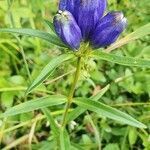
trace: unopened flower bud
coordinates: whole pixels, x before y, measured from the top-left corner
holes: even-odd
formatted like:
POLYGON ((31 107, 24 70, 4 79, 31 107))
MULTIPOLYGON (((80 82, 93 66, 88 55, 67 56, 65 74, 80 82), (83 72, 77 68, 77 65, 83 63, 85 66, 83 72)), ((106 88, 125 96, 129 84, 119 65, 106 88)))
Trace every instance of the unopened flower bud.
POLYGON ((81 31, 74 18, 70 12, 68 11, 61 11, 61 10, 55 15, 54 20, 54 24, 55 30, 58 35, 62 40, 63 42, 69 46, 74 50, 76 50, 80 47, 80 43, 82 39, 81 31))
POLYGON ((127 25, 127 20, 124 16, 122 12, 110 12, 105 16, 103 17, 97 25, 95 30, 91 38, 91 43, 94 48, 96 48, 105 47, 110 45, 116 41, 119 36, 123 31, 127 25))

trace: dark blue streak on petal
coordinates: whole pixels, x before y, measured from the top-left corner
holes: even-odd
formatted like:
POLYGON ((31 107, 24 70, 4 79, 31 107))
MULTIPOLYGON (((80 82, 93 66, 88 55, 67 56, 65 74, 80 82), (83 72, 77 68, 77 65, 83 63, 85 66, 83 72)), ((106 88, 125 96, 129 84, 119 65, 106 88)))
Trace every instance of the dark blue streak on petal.
POLYGON ((76 13, 74 13, 75 15, 75 17, 80 28, 82 33, 82 35, 85 40, 89 38, 90 34, 92 33, 95 28, 96 25, 100 19, 103 15, 105 10, 106 10, 106 6, 107 2, 106 0, 79 0, 80 2, 81 3, 77 3, 75 10, 76 13))
POLYGON ((77 4, 78 6, 79 0, 60 0, 59 6, 59 10, 65 11, 66 10, 70 12, 71 14, 72 12, 72 16, 73 14, 75 18, 76 12, 75 13, 76 8, 77 4))

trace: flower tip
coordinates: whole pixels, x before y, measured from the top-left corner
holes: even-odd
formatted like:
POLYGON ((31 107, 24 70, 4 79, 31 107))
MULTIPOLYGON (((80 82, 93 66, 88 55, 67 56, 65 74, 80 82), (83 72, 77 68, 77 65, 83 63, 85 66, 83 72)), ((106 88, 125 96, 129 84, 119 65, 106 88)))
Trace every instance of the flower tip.
POLYGON ((112 16, 114 18, 115 22, 119 22, 124 19, 124 15, 123 12, 119 11, 111 11, 113 12, 109 12, 107 15, 111 17, 112 16))
POLYGON ((115 16, 117 20, 121 20, 125 17, 124 16, 123 12, 119 11, 115 11, 117 12, 114 12, 114 16, 115 16))
POLYGON ((64 12, 62 10, 58 10, 57 14, 62 14, 64 12))
POLYGON ((121 28, 126 28, 128 22, 127 21, 127 17, 126 19, 123 13, 124 12, 119 11, 116 11, 108 13, 108 17, 109 15, 111 17, 112 15, 113 21, 112 23, 115 24, 119 24, 123 27, 121 28))
POLYGON ((127 18, 124 17, 122 20, 122 21, 125 25, 126 27, 128 23, 127 18))

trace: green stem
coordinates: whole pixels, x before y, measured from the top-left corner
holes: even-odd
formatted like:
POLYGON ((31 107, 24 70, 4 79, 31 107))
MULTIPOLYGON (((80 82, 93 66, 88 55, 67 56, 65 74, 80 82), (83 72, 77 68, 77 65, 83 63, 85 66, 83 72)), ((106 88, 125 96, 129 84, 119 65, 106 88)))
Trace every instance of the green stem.
POLYGON ((64 115, 63 116, 62 127, 65 127, 67 122, 67 117, 68 111, 72 103, 74 93, 76 86, 77 83, 80 75, 81 65, 81 57, 78 57, 77 65, 76 70, 74 77, 74 78, 70 91, 68 96, 68 100, 66 105, 64 115))

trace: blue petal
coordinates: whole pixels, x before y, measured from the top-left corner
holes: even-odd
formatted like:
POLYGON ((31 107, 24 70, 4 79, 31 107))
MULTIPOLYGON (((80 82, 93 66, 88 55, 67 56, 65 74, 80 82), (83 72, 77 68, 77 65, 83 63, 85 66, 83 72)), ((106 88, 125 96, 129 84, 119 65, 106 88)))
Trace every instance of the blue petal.
POLYGON ((59 11, 59 12, 54 18, 54 24, 55 30, 58 35, 62 40, 63 42, 69 46, 74 50, 75 50, 79 49, 80 45, 80 43, 82 39, 81 31, 74 18, 70 12, 66 11, 59 11))
POLYGON ((105 47, 110 45, 116 41, 119 36, 123 31, 125 28, 127 24, 127 20, 124 16, 122 12, 110 12, 105 16, 103 17, 97 25, 95 30, 92 36, 91 37, 91 43, 94 48, 96 48, 105 47))
POLYGON ((65 11, 66 10, 70 12, 74 15, 75 15, 75 5, 76 7, 78 2, 79 4, 79 0, 60 0, 59 5, 59 10, 65 11))
POLYGON ((78 24, 81 30, 83 38, 86 40, 93 31, 94 30, 96 25, 100 19, 103 15, 105 10, 106 10, 107 0, 77 0, 80 2, 76 4, 75 14, 74 12, 75 15, 76 13, 75 17, 78 24))

